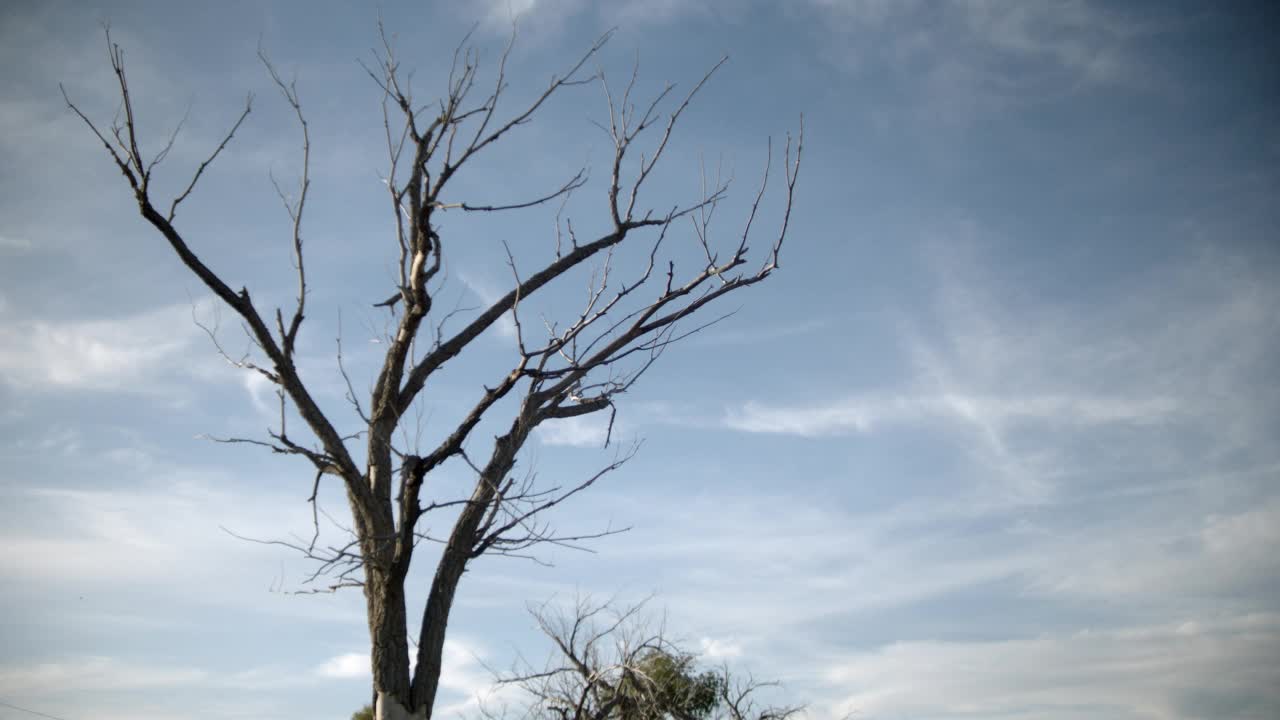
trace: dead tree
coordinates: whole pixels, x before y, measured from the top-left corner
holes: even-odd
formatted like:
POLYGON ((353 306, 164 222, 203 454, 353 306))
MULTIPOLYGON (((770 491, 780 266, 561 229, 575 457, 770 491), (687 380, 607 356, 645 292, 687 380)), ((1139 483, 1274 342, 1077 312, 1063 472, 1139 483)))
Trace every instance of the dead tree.
POLYGON ((142 217, 160 234, 185 266, 236 315, 257 348, 253 354, 228 360, 274 384, 281 403, 279 425, 262 438, 227 438, 304 459, 314 471, 314 489, 328 475, 342 482, 352 515, 351 541, 345 545, 291 544, 319 562, 318 573, 335 579, 330 587, 361 586, 366 597, 376 714, 378 719, 429 718, 437 692, 447 623, 460 580, 469 562, 486 553, 518 553, 544 542, 575 540, 554 534, 539 516, 583 490, 631 456, 625 451, 592 477, 550 489, 510 475, 533 429, 545 421, 614 412, 617 397, 632 387, 668 346, 704 326, 704 310, 725 296, 765 280, 778 266, 800 163, 803 133, 785 143, 782 198, 761 258, 750 262, 747 247, 760 233, 756 220, 770 176, 769 164, 740 227, 722 244, 712 239, 710 219, 726 195, 727 183, 711 187, 695 200, 663 211, 642 209, 641 196, 683 113, 724 59, 680 97, 669 84, 647 102, 637 103, 635 72, 619 93, 600 72, 587 72, 609 35, 604 36, 524 106, 506 110, 508 43, 487 90, 480 90, 478 54, 463 42, 455 52, 442 98, 425 104, 416 101, 386 35, 367 71, 382 92, 388 159, 388 210, 394 215, 398 276, 393 293, 378 303, 394 314, 384 359, 365 400, 359 399, 338 352, 338 363, 362 432, 344 436, 303 378, 295 361, 298 339, 309 308, 303 225, 310 185, 310 135, 296 86, 282 78, 263 54, 264 67, 298 122, 302 173, 293 199, 276 186, 292 222, 291 245, 297 292, 293 308, 269 310, 198 256, 190 239, 200 231, 180 224, 178 212, 251 112, 251 96, 219 144, 167 200, 158 197, 152 173, 173 146, 177 130, 157 153, 144 155, 122 51, 107 34, 108 55, 120 96, 120 109, 110 126, 98 125, 68 97, 67 105, 99 139, 130 187, 142 217), (515 211, 569 198, 586 181, 585 169, 543 196, 502 203, 473 202, 452 196, 453 182, 479 154, 496 149, 555 96, 588 83, 602 89, 609 120, 601 125, 611 139, 606 225, 586 239, 560 217, 544 265, 522 273, 508 247, 506 259, 514 279, 510 290, 455 331, 445 332, 446 313, 437 307, 445 240, 438 231, 440 214, 515 211), (515 321, 516 351, 509 370, 479 389, 474 404, 433 447, 397 444, 396 435, 437 373, 505 315, 515 321), (415 661, 411 661, 405 583, 426 516, 441 510, 456 513, 432 580, 419 627, 415 661), (589 261, 598 268, 582 311, 530 333, 520 313, 522 303, 589 261), (466 462, 476 476, 469 497, 435 498, 423 493, 426 477, 448 462, 466 462), (516 398, 514 414, 482 456, 471 441, 472 431, 501 401, 516 398), (705 259, 695 268, 681 268, 662 254, 670 235, 687 233, 705 259), (612 267, 615 248, 645 242, 648 261, 625 269, 612 267), (303 438, 286 428, 286 408, 306 425, 303 438), (356 443, 365 444, 362 463, 352 455, 356 443))
MULTIPOLYGON (((498 687, 515 686, 531 699, 521 714, 525 720, 788 720, 802 712, 803 706, 771 706, 760 701, 760 692, 777 685, 733 674, 727 665, 699 672, 695 656, 671 640, 662 624, 652 622, 643 615, 644 603, 623 607, 580 599, 568 613, 539 606, 532 611, 540 629, 556 646, 544 668, 523 667, 499 678, 498 687)), ((499 720, 507 713, 486 713, 499 720)))

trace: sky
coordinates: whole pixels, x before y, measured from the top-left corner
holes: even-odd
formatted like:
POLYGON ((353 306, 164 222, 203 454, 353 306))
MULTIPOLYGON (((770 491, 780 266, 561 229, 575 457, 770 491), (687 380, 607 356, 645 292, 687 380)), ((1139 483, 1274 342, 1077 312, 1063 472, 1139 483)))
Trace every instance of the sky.
MULTIPOLYGON (((638 92, 689 87, 724 54, 731 57, 680 122, 646 206, 697 198, 702 168, 734 178, 716 232, 733 243, 773 139, 775 158, 804 113, 805 156, 781 271, 723 305, 733 316, 671 349, 620 403, 615 436, 644 442, 638 457, 554 515, 564 532, 631 527, 583 552, 547 550, 545 563, 482 557, 464 577, 449 631, 439 717, 473 716, 496 668, 547 655, 527 607, 589 597, 639 600, 702 660, 783 683, 775 698, 806 703, 814 720, 1275 718, 1280 715, 1280 452, 1280 75, 1273 4, 830 0, 479 0, 383 4, 380 11, 422 98, 438 95, 453 49, 470 27, 488 72, 517 20, 510 76, 513 108, 613 27, 598 68, 621 83, 639 58, 638 92)), ((288 551, 231 537, 279 538, 309 532, 311 472, 288 458, 209 442, 208 436, 258 436, 277 419, 270 388, 220 359, 199 321, 238 354, 240 330, 140 217, 119 171, 64 104, 57 85, 106 125, 117 108, 100 23, 123 48, 143 134, 156 150, 185 113, 188 119, 157 179, 161 198, 177 193, 253 93, 255 110, 180 213, 177 224, 201 258, 268 307, 292 301, 288 219, 270 185, 298 177, 298 130, 255 55, 259 43, 296 86, 312 132, 312 194, 304 226, 312 288, 298 365, 332 417, 355 429, 334 358, 337 337, 358 386, 376 367, 395 262, 379 92, 360 66, 377 42, 378 6, 361 2, 10 2, 0 5, 0 649, 0 719, 33 717, 13 705, 69 720, 343 720, 368 700, 367 634, 359 592, 298 595, 311 566, 288 551)), ((563 210, 583 234, 603 228, 609 145, 604 94, 594 85, 571 88, 458 179, 459 200, 515 202, 556 187, 584 165, 592 175, 563 210)), ((492 300, 511 286, 502 241, 525 269, 552 256, 556 207, 496 216, 443 215, 447 302, 466 308, 492 300)), ((512 322, 484 334, 425 396, 423 436, 436 438, 512 360, 512 322)), ((615 456, 595 418, 547 424, 530 442, 518 466, 553 484, 583 479, 615 456)), ((468 487, 467 468, 450 464, 429 481, 442 495, 468 487)), ((545 309, 563 318, 582 296, 580 284, 550 293, 545 309)), ((697 260, 691 233, 679 231, 669 247, 682 268, 697 260)), ((432 569, 425 555, 410 579, 411 602, 421 602, 432 569)), ((759 223, 776 228, 781 198, 775 181, 759 223)), ((340 521, 339 488, 324 486, 321 502, 340 521)))

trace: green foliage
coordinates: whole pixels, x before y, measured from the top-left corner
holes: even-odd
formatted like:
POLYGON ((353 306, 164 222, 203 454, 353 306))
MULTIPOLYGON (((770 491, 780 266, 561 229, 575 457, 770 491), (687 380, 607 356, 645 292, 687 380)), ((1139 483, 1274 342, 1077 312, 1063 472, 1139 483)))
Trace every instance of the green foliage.
POLYGON ((373 706, 367 705, 355 713, 351 716, 351 720, 374 720, 373 706))
POLYGON ((624 696, 618 706, 619 712, 615 715, 621 720, 660 720, 667 717, 676 720, 705 720, 719 704, 725 682, 722 676, 714 672, 697 673, 695 666, 696 657, 689 654, 678 654, 657 649, 646 651, 625 675, 616 692, 624 696))

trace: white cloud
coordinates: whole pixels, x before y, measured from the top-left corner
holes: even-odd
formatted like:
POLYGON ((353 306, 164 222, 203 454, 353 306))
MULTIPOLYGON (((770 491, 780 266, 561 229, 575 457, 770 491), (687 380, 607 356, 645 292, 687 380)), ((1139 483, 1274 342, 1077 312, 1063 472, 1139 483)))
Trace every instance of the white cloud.
POLYGON ((609 4, 601 10, 611 24, 626 26, 634 26, 642 23, 657 24, 668 23, 692 14, 706 14, 715 6, 722 11, 733 11, 735 3, 731 2, 727 3, 704 0, 624 0, 609 4))
POLYGON ((278 402, 275 396, 276 386, 267 378, 257 371, 249 370, 243 373, 243 383, 252 404, 259 415, 275 419, 279 416, 278 402))
POLYGON ((884 31, 890 27, 904 30, 893 42, 890 51, 900 59, 924 53, 956 54, 976 46, 1017 57, 1039 59, 1072 72, 1102 80, 1116 79, 1105 73, 1117 71, 1115 54, 1120 41, 1149 29, 1143 25, 1124 18, 1105 5, 1089 2, 1069 2, 1040 4, 950 1, 946 2, 920 2, 916 0, 808 0, 810 4, 837 21, 836 27, 849 31, 884 31))
POLYGON ((209 673, 198 669, 140 664, 109 657, 87 657, 66 661, 34 664, 26 667, 0 667, 0 692, 9 697, 27 694, 45 694, 72 690, 111 690, 189 686, 202 683, 209 679, 209 673))
POLYGON ((949 393, 936 395, 865 396, 811 406, 771 406, 751 401, 726 413, 724 423, 730 428, 750 432, 814 436, 868 432, 887 424, 901 424, 935 420, 969 422, 981 425, 1022 421, 1035 421, 1072 425, 1087 425, 1129 422, 1143 424, 1158 422, 1175 411, 1177 404, 1173 399, 1160 397, 1134 399, 1099 396, 1044 395, 1016 398, 949 393))
POLYGON ((512 21, 520 21, 535 11, 543 13, 552 12, 561 3, 535 0, 481 0, 480 4, 486 6, 485 18, 488 23, 495 26, 504 25, 509 26, 512 21))
POLYGON ((1093 88, 1121 86, 1142 90, 1174 86, 1173 79, 1164 77, 1162 67, 1143 62, 1134 40, 1163 29, 1159 13, 1138 14, 1106 3, 1084 1, 1033 3, 899 0, 803 0, 795 5, 812 7, 827 30, 824 52, 832 63, 854 74, 896 74, 896 85, 909 100, 905 107, 887 107, 876 112, 895 122, 918 122, 923 117, 934 135, 939 125, 967 127, 984 117, 1024 103, 1062 100, 1093 88))
POLYGON ((189 560, 184 554, 186 547, 179 532, 167 536, 165 530, 178 530, 184 519, 198 514, 196 499, 176 487, 171 495, 143 497, 136 493, 42 489, 30 490, 20 501, 24 507, 37 509, 52 521, 65 514, 76 522, 50 527, 76 527, 76 532, 49 533, 12 527, 3 533, 5 545, 13 550, 0 561, 6 575, 32 580, 92 583, 96 581, 138 581, 168 577, 189 560))
POLYGON ((0 317, 0 378, 14 387, 53 390, 108 390, 142 392, 168 392, 173 372, 190 377, 200 375, 190 367, 200 362, 187 356, 203 333, 192 323, 192 306, 180 304, 111 319, 61 321, 23 320, 8 316, 0 317))
POLYGON ((743 649, 741 645, 731 640, 703 637, 699 642, 701 653, 704 657, 716 659, 736 658, 742 655, 743 649))
MULTIPOLYGON (((535 431, 543 444, 554 446, 587 447, 602 448, 605 444, 609 429, 609 414, 606 410, 588 415, 546 421, 539 425, 535 431)), ((616 438, 617 426, 614 430, 616 438)))
POLYGON ((1059 634, 989 642, 898 642, 876 650, 833 661, 824 679, 844 697, 835 704, 833 715, 852 714, 873 717, 1164 718, 1220 717, 1265 718, 1280 712, 1280 618, 1272 613, 1188 619, 1175 623, 1059 634))
MULTIPOLYGON (((96 694, 163 689, 259 691, 313 685, 325 678, 352 677, 359 676, 301 672, 282 666, 259 666, 231 672, 206 670, 201 668, 171 664, 157 665, 118 657, 78 655, 48 662, 0 666, 0 695, 10 698, 24 696, 56 697, 70 694, 96 694)), ((368 676, 368 656, 364 655, 365 672, 368 676)))
MULTIPOLYGON (((1059 533, 1041 548, 1042 562, 1025 570, 1033 588, 1041 592, 1121 602, 1140 600, 1148 603, 1166 598, 1236 598, 1237 604, 1249 595, 1250 587, 1280 579, 1280 559, 1273 550, 1280 545, 1280 500, 1274 499, 1238 511, 1187 517, 1149 517, 1147 513, 1135 512, 1124 527, 1087 527, 1071 533, 1059 533)), ((1280 480, 1280 468, 1273 468, 1268 475, 1272 482, 1280 480)))
MULTIPOLYGON (((440 688, 449 696, 436 709, 436 714, 443 713, 447 717, 475 708, 479 703, 491 696, 495 690, 494 680, 482 662, 484 653, 482 648, 469 640, 461 638, 450 638, 446 640, 441 660, 440 688)), ((322 678, 346 680, 355 679, 367 679, 371 677, 370 654, 353 652, 335 656, 315 668, 314 674, 322 678)), ((411 648, 411 654, 416 652, 411 648)))
MULTIPOLYGON (((1209 618, 1226 609, 1259 612, 1274 605, 1258 590, 1280 577, 1280 563, 1273 550, 1280 542, 1280 503, 1272 502, 1234 512, 1202 515, 1182 497, 1175 498, 1181 510, 1148 499, 1110 521, 1081 518, 1071 505, 1050 505, 1038 512, 951 495, 911 500, 889 511, 854 512, 791 497, 684 499, 679 508, 634 498, 618 500, 636 508, 653 508, 652 515, 635 517, 638 530, 613 542, 608 553, 611 563, 635 569, 630 580, 645 587, 659 576, 664 599, 678 624, 702 634, 704 653, 730 655, 733 648, 752 647, 752 656, 789 668, 793 651, 806 658, 837 652, 846 639, 826 638, 827 628, 860 627, 887 613, 895 630, 913 637, 940 629, 1000 637, 1026 632, 991 619, 1007 606, 1014 617, 1035 617, 1042 633, 1088 628, 1063 606, 1085 612, 1097 631, 1107 631, 1115 617, 1139 615, 1151 623, 1181 623, 1188 617, 1209 618), (961 616, 940 622, 937 614, 926 614, 926 630, 911 630, 912 607, 945 608, 947 596, 975 591, 988 595, 994 607, 969 620, 961 616)), ((968 613, 966 600, 955 612, 968 613)), ((1206 478, 1206 489, 1218 486, 1206 478)))
POLYGON ((511 32, 514 24, 522 43, 554 41, 560 37, 569 21, 590 6, 585 0, 474 0, 473 5, 479 5, 479 13, 469 7, 463 16, 470 22, 479 15, 483 28, 498 36, 507 37, 511 32))
POLYGON ((316 668, 316 672, 320 677, 339 679, 352 679, 367 678, 371 676, 371 659, 368 653, 346 653, 329 659, 316 668))
MULTIPOLYGON (((1011 544, 1002 532, 968 535, 962 530, 976 519, 999 514, 949 498, 910 503, 893 512, 861 513, 781 495, 772 497, 685 498, 678 506, 633 498, 618 500, 632 506, 637 529, 612 542, 608 555, 635 569, 636 582, 651 583, 655 575, 661 578, 664 600, 670 604, 672 617, 710 638, 728 637, 721 647, 775 647, 785 636, 815 622, 831 622, 832 616, 850 616, 908 605, 976 585, 1016 577, 1044 557, 1031 544, 1011 544), (640 511, 652 507, 651 517, 640 511)), ((755 656, 768 656, 769 650, 752 651, 755 656)), ((590 589, 606 593, 613 588, 602 587, 590 589)))
MULTIPOLYGON (((291 551, 238 540, 223 530, 223 526, 245 537, 269 539, 309 538, 312 530, 310 508, 301 498, 303 484, 283 492, 254 489, 229 474, 212 473, 153 459, 142 465, 125 465, 103 456, 85 458, 114 489, 34 488, 4 492, 5 521, 0 532, 0 542, 11 551, 0 555, 0 573, 34 591, 61 598, 70 592, 112 597, 125 593, 145 593, 155 603, 198 601, 204 607, 240 608, 257 613, 280 613, 318 618, 357 618, 339 604, 286 602, 278 595, 264 602, 262 592, 273 588, 294 589, 313 566, 291 551)), ((338 488, 321 487, 321 499, 336 518, 343 518, 338 488)))
MULTIPOLYGON (((474 275, 457 271, 456 276, 483 304, 485 308, 491 306, 503 297, 507 291, 498 289, 496 285, 488 280, 474 275)), ((516 339, 517 329, 512 315, 509 311, 501 316, 490 329, 505 339, 516 339)))
POLYGON ((769 403, 757 400, 727 410, 721 423, 741 431, 814 436, 866 433, 905 427, 950 430, 976 460, 1014 492, 1041 499, 1056 478, 1102 468, 1123 459, 1171 472, 1191 461, 1171 438, 1176 432, 1189 433, 1212 445, 1211 456, 1266 449, 1266 428, 1275 426, 1278 394, 1266 378, 1280 353, 1270 309, 1280 303, 1280 280, 1221 252, 1178 258, 1143 278, 1134 278, 1125 296, 1102 309, 1025 301, 1027 290, 983 270, 990 263, 935 245, 929 259, 935 269, 937 291, 932 312, 923 312, 901 323, 901 346, 913 372, 900 388, 808 402, 769 403), (1072 443, 1093 445, 1093 454, 1076 453, 1072 443))
POLYGON ((496 34, 508 34, 514 21, 521 35, 532 35, 536 38, 553 37, 563 31, 568 21, 582 14, 592 14, 603 27, 610 27, 668 23, 691 14, 706 14, 714 8, 722 12, 735 11, 735 3, 715 0, 619 0, 597 6, 582 0, 478 0, 485 27, 496 34))
POLYGON ((25 238, 0 234, 0 250, 16 251, 20 252, 30 250, 33 244, 25 238))
POLYGON ((446 640, 442 658, 441 687, 464 698, 460 702, 450 707, 455 713, 464 707, 473 707, 494 692, 494 678, 484 666, 483 660, 487 653, 484 647, 464 637, 456 637, 446 640))
POLYGON ((1123 79, 1121 61, 1117 48, 1120 41, 1138 28, 1113 14, 1104 5, 1085 2, 1061 3, 1040 5, 977 3, 958 2, 956 7, 961 9, 970 31, 996 49, 1013 54, 1045 59, 1055 63, 1085 79, 1109 82, 1123 79))
MULTIPOLYGON (((835 461, 830 477, 782 477, 772 497, 752 490, 671 499, 625 495, 607 504, 626 505, 638 529, 609 543, 610 570, 592 592, 659 585, 673 617, 708 653, 750 648, 750 659, 770 658, 761 676, 794 667, 787 690, 836 716, 861 708, 880 708, 879 716, 927 717, 970 707, 976 716, 1061 717, 1124 716, 1127 707, 1165 708, 1147 717, 1223 716, 1168 709, 1205 689, 1184 666, 1176 679, 1142 684, 1141 664, 1179 647, 1126 649, 1133 618, 1176 640, 1194 628, 1273 611, 1280 506, 1267 500, 1280 478, 1280 463, 1266 430, 1276 428, 1276 395, 1270 379, 1278 347, 1273 308, 1280 305, 1280 284, 1265 264, 1254 268, 1217 250, 1173 259, 1091 303, 1057 304, 986 256, 969 258, 953 250, 930 254, 937 296, 901 325, 901 385, 813 401, 756 402, 731 409, 719 421, 742 430, 822 436, 903 431, 928 454, 949 446, 971 462, 943 458, 914 498, 896 466, 854 451, 835 461), (917 658, 938 674, 952 661, 977 668, 975 683, 1015 677, 1026 683, 1007 697, 1032 709, 1005 709, 1001 686, 929 695, 928 683, 911 684, 910 665, 917 658), (1102 669, 1117 664, 1116 679, 1087 667, 1073 695, 1116 705, 1078 709, 1030 705, 1062 693, 1074 654, 1102 669), (841 662, 851 679, 871 672, 866 691, 852 692, 843 680, 820 687, 807 680, 813 656, 841 662), (891 632, 904 641, 851 657, 850 644, 882 641, 891 632), (876 695, 874 669, 882 659, 900 676, 886 677, 884 696, 876 695), (1037 673, 1023 669, 1040 651, 1058 665, 1037 673), (991 638, 991 642, 941 642, 955 635, 991 638), (968 615, 975 596, 990 604, 968 615), (880 636, 859 642, 858 627, 880 636), (1089 638, 1099 638, 1097 654, 1088 655, 1089 638), (869 498, 865 510, 847 498, 869 498)), ((1228 656, 1212 660, 1215 643, 1245 647, 1235 631, 1215 630, 1194 641, 1202 667, 1232 673, 1228 656)), ((1258 694, 1265 680, 1248 668, 1238 676, 1243 694, 1258 694)), ((827 441, 817 453, 846 443, 827 441)), ((585 427, 568 436, 590 438, 585 427)))
POLYGON ((840 405, 827 405, 784 407, 769 406, 755 402, 748 402, 741 407, 727 411, 724 421, 725 425, 732 429, 756 433, 792 434, 806 436, 813 436, 851 432, 864 432, 870 429, 879 416, 867 403, 854 400, 840 405))

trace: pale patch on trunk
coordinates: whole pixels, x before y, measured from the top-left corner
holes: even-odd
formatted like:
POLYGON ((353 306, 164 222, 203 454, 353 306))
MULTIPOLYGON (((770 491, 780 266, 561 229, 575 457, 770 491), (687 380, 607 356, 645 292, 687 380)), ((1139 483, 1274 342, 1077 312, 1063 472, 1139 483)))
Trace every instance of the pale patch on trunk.
POLYGON ((380 691, 377 696, 377 701, 375 713, 375 720, 427 720, 426 708, 422 708, 416 712, 411 712, 389 695, 380 691))

